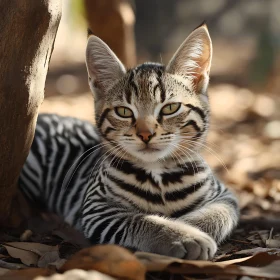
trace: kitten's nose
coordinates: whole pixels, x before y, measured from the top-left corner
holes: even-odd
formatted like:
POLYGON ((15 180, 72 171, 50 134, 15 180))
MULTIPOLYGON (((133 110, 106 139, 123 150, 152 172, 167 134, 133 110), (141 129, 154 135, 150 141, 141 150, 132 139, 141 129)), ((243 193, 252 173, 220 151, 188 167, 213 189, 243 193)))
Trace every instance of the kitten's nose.
POLYGON ((136 134, 141 140, 147 144, 152 138, 155 134, 155 132, 153 126, 149 121, 150 120, 140 118, 137 120, 136 129, 136 134))
POLYGON ((156 134, 150 131, 143 131, 138 133, 137 134, 137 135, 143 142, 148 143, 152 138, 152 137, 156 134))

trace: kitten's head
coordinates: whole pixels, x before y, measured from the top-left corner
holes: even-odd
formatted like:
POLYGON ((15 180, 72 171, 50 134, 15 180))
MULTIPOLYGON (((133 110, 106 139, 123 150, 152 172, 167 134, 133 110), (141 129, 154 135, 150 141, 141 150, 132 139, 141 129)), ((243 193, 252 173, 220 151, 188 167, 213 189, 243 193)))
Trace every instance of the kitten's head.
POLYGON ((159 64, 146 63, 128 71, 109 47, 100 39, 94 36, 89 37, 86 54, 86 58, 90 87, 94 94, 96 121, 100 133, 111 148, 115 147, 114 153, 127 158, 131 157, 146 162, 152 162, 162 159, 181 159, 191 155, 193 151, 198 150, 206 135, 209 113, 207 91, 212 54, 212 43, 206 25, 202 25, 193 31, 176 52, 166 67, 159 64))

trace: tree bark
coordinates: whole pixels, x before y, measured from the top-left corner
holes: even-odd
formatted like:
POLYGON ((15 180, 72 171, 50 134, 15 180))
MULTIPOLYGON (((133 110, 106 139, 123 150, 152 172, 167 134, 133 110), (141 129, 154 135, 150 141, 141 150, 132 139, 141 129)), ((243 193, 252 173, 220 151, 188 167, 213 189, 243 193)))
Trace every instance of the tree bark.
POLYGON ((89 28, 93 34, 99 37, 108 44, 110 48, 114 51, 120 60, 128 67, 133 67, 136 63, 136 54, 134 32, 134 27, 135 17, 129 0, 84 0, 86 16, 88 21, 89 28))
POLYGON ((0 7, 0 115, 0 225, 17 226, 21 220, 21 210, 14 202, 16 198, 18 177, 28 154, 33 139, 35 126, 38 113, 38 108, 42 102, 44 97, 44 89, 46 76, 55 38, 61 15, 61 0, 0 0, 0 7))

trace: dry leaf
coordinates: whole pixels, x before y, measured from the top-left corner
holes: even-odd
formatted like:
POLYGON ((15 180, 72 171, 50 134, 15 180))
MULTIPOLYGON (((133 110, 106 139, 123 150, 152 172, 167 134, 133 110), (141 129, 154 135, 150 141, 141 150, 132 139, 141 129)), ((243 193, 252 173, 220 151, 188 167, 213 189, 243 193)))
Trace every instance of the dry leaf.
POLYGON ((6 249, 7 250, 9 255, 14 258, 19 258, 23 264, 28 265, 26 266, 34 265, 36 266, 38 262, 39 256, 39 255, 33 252, 26 250, 24 250, 10 246, 6 245, 3 245, 6 249))
POLYGON ((146 267, 147 271, 162 271, 174 262, 180 264, 184 262, 183 260, 176 258, 160 255, 151 253, 141 252, 136 252, 135 255, 146 267))
POLYGON ((75 269, 75 268, 87 270, 96 270, 114 277, 120 278, 124 278, 128 280, 144 280, 146 271, 144 265, 132 254, 127 250, 121 247, 114 245, 100 245, 84 249, 75 254, 71 259, 64 264, 60 270, 61 272, 65 272, 67 270, 75 269))
POLYGON ((51 246, 39 243, 27 242, 9 242, 4 244, 7 245, 17 248, 30 251, 35 253, 41 256, 48 252, 57 251, 58 251, 58 246, 51 246))
POLYGON ((274 248, 267 248, 257 247, 255 248, 242 250, 234 253, 234 254, 239 255, 252 255, 263 252, 267 252, 275 254, 280 254, 280 249, 274 248))
POLYGON ((277 236, 277 234, 273 236, 273 227, 270 231, 266 230, 265 230, 250 232, 254 234, 252 235, 251 235, 246 239, 249 240, 250 240, 252 244, 255 244, 261 246, 265 246, 268 248, 280 248, 280 239, 278 234, 277 236))
POLYGON ((239 274, 238 273, 234 274, 234 271, 232 275, 238 275, 249 276, 261 278, 261 277, 271 279, 280 279, 280 261, 276 261, 264 267, 256 267, 240 266, 239 268, 241 269, 239 274))
POLYGON ((235 249, 235 246, 229 243, 227 244, 225 244, 218 249, 217 255, 225 255, 231 252, 235 249))
POLYGON ((48 264, 48 268, 58 270, 65 264, 67 260, 65 259, 59 259, 54 262, 48 264))
POLYGON ((271 256, 265 252, 260 256, 257 255, 245 258, 239 259, 223 262, 219 262, 215 263, 210 261, 191 261, 172 258, 167 257, 159 255, 147 253, 137 252, 136 256, 146 265, 147 271, 162 271, 179 274, 186 275, 198 274, 221 275, 247 276, 260 277, 265 277, 269 279, 280 279, 280 257, 276 256, 271 256), (261 264, 260 260, 262 260, 265 265, 261 267, 241 266, 240 264, 247 264, 258 266, 261 264), (235 265, 238 263, 240 265, 235 265))
POLYGON ((267 248, 280 248, 280 239, 276 236, 272 237, 273 233, 273 227, 270 232, 269 237, 266 241, 265 243, 267 248))
POLYGON ((238 263, 239 265, 248 266, 257 266, 259 267, 268 265, 274 262, 275 261, 280 261, 280 256, 279 256, 276 254, 272 254, 265 252, 261 252, 263 253, 258 253, 255 255, 250 257, 244 258, 243 258, 244 260, 238 263))
POLYGON ((280 248, 280 240, 274 239, 268 239, 266 242, 266 247, 269 248, 280 248))
POLYGON ((37 267, 43 268, 48 267, 49 264, 57 262, 59 260, 60 260, 59 254, 58 251, 50 251, 52 252, 47 252, 42 256, 40 258, 37 265, 39 266, 37 267))
POLYGON ((240 264, 245 262, 252 258, 254 256, 249 256, 247 257, 234 259, 225 261, 217 262, 216 263, 220 265, 220 264, 229 265, 233 264, 237 264, 241 265, 240 264))
POLYGON ((32 265, 37 266, 40 257, 40 266, 38 267, 43 267, 47 266, 46 261, 47 263, 47 259, 50 259, 49 263, 54 262, 59 258, 58 253, 58 246, 49 246, 44 244, 27 242, 9 242, 2 245, 5 247, 11 257, 15 258, 19 258, 23 264, 30 266, 32 265), (42 256, 46 256, 43 259, 42 256))
POLYGON ((251 242, 251 243, 258 246, 259 247, 263 246, 264 245, 262 241, 260 240, 254 240, 252 241, 251 242))

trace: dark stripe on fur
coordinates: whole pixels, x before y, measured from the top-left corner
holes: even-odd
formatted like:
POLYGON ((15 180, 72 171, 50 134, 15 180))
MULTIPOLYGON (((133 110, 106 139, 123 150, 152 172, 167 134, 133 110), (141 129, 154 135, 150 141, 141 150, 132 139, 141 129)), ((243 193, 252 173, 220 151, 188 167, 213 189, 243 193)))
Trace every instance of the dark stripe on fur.
POLYGON ((105 137, 107 137, 108 134, 112 131, 116 131, 116 129, 112 127, 107 127, 104 133, 105 134, 101 134, 105 137))
POLYGON ((198 107, 194 106, 191 104, 185 104, 185 106, 196 112, 201 118, 203 121, 204 123, 206 119, 206 117, 204 113, 203 110, 198 107))
POLYGON ((138 89, 136 85, 133 80, 134 78, 134 73, 135 72, 131 71, 129 77, 128 82, 125 93, 125 97, 128 103, 131 104, 131 102, 132 92, 130 87, 132 87, 134 89, 135 95, 138 95, 138 89))
POLYGON ((186 164, 183 168, 182 166, 182 170, 175 172, 166 172, 161 175, 162 177, 162 183, 163 185, 167 185, 177 183, 182 183, 182 177, 185 176, 192 176, 196 174, 205 170, 206 169, 202 166, 197 166, 198 163, 194 162, 191 163, 186 163, 186 164))
POLYGON ((117 218, 117 220, 110 228, 107 232, 102 243, 105 244, 109 243, 110 240, 115 233, 124 221, 124 219, 122 218, 117 218))
POLYGON ((178 211, 174 211, 170 216, 172 218, 178 218, 183 216, 195 210, 200 204, 204 199, 204 197, 201 197, 197 199, 193 204, 179 210, 178 211))
POLYGON ((185 127, 190 125, 194 127, 193 128, 198 132, 201 132, 201 130, 197 124, 194 120, 190 120, 179 129, 181 129, 185 128, 185 127))
POLYGON ((122 160, 119 158, 114 158, 114 159, 111 165, 114 168, 126 174, 131 174, 135 175, 136 180, 142 184, 148 181, 153 185, 153 186, 158 187, 158 185, 151 175, 144 170, 144 169, 137 167, 136 167, 127 161, 123 160, 122 160))
POLYGON ((132 87, 134 91, 134 93, 137 97, 139 95, 139 91, 137 86, 133 79, 134 78, 134 74, 132 71, 133 75, 131 77, 130 84, 132 87))
POLYGON ((162 81, 162 70, 160 69, 156 69, 156 72, 158 76, 157 78, 158 84, 159 90, 160 88, 161 98, 161 102, 163 103, 165 101, 166 97, 166 91, 164 85, 162 81))
POLYGON ((99 129, 102 125, 104 121, 107 116, 107 115, 110 111, 112 109, 108 108, 104 110, 101 115, 98 121, 98 124, 97 125, 99 129))
POLYGON ((176 191, 167 193, 165 195, 165 199, 169 201, 178 201, 184 199, 191 194, 197 191, 207 182, 208 178, 206 178, 206 179, 202 181, 187 187, 181 190, 176 191))
MULTIPOLYGON (((101 215, 96 218, 99 220, 103 220, 101 219, 105 218, 94 230, 94 231, 91 237, 90 238, 91 243, 94 244, 98 244, 100 243, 100 239, 101 235, 105 228, 106 228, 113 218, 113 214, 117 214, 117 212, 113 212, 112 210, 112 213, 111 212, 101 215)), ((95 219, 93 223, 91 223, 91 227, 92 226, 94 226, 94 222, 96 222, 95 219)), ((94 220, 92 218, 91 222, 94 220)))
POLYGON ((112 176, 108 174, 109 175, 107 175, 109 179, 122 189, 132 194, 155 204, 164 204, 160 195, 158 194, 154 194, 148 191, 142 190, 141 189, 134 186, 126 183, 123 181, 112 176))

